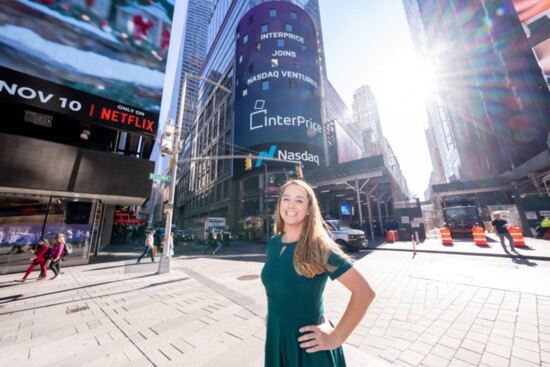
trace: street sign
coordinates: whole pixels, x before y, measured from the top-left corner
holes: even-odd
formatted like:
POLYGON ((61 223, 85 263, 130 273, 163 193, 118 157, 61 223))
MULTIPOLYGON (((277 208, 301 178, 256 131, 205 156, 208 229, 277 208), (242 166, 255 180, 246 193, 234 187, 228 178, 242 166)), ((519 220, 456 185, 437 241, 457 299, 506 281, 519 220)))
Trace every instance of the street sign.
POLYGON ((170 181, 171 180, 171 176, 169 175, 164 175, 152 173, 149 173, 149 179, 154 180, 166 181, 170 181))

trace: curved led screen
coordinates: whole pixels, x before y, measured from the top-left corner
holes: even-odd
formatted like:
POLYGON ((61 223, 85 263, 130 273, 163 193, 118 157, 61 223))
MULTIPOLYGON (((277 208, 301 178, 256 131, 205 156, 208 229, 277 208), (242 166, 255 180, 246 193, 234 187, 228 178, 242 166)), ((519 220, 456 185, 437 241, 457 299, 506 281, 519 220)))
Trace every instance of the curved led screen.
MULTIPOLYGON (((321 114, 321 83, 319 65, 319 54, 316 29, 309 15, 299 7, 291 3, 275 1, 263 3, 253 8, 242 17, 237 30, 235 97, 234 154, 258 154, 261 158, 253 162, 253 169, 260 168, 264 157, 296 161, 301 161, 304 167, 316 167, 322 165, 324 156, 323 129, 321 114)), ((242 173, 245 167, 241 160, 235 160, 234 175, 242 173)), ((268 161, 269 167, 289 167, 289 163, 268 161)))

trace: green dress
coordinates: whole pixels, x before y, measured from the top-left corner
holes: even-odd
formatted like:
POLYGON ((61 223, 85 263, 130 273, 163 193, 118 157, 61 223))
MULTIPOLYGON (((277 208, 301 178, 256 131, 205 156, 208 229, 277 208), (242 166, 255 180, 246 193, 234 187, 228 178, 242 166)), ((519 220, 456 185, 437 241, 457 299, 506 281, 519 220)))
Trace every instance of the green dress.
POLYGON ((265 352, 265 367, 316 367, 333 366, 342 367, 346 365, 342 348, 340 347, 334 350, 309 353, 299 346, 298 338, 303 334, 298 331, 302 326, 322 324, 323 320, 324 310, 322 294, 328 277, 335 279, 352 267, 351 262, 335 253, 331 253, 328 263, 338 268, 334 272, 321 274, 311 278, 298 275, 293 267, 293 257, 297 243, 282 243, 282 235, 271 238, 267 247, 265 264, 262 270, 261 278, 266 290, 268 302, 268 313, 265 352), (286 246, 285 250, 281 253, 282 248, 286 246))

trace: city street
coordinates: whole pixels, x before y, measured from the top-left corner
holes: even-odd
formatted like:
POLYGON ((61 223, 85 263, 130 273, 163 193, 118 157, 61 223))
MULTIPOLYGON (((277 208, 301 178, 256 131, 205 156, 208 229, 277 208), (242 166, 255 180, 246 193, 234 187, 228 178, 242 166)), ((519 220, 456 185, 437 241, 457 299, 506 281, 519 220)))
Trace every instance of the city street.
MULTIPOLYGON (((142 245, 111 246, 89 265, 66 267, 61 279, 36 281, 36 270, 23 285, 13 282, 21 273, 0 276, 0 365, 29 366, 228 366, 262 366, 266 299, 259 275, 263 264, 265 244, 237 242, 217 256, 203 254, 204 247, 194 244, 177 244, 171 273, 156 275, 158 263, 152 264, 145 258, 141 264, 134 264, 142 245)), ((418 251, 413 255, 411 243, 380 244, 374 249, 354 254, 356 265, 365 275, 378 295, 366 316, 344 346, 349 366, 550 366, 550 243, 529 239, 530 250, 520 250, 520 256, 507 256, 497 243, 492 243, 493 252, 488 253, 462 241, 460 247, 472 246, 470 253, 444 248, 434 239, 418 245, 418 251)), ((349 294, 339 282, 328 282, 325 294, 325 308, 329 319, 337 321, 345 309, 349 294)))

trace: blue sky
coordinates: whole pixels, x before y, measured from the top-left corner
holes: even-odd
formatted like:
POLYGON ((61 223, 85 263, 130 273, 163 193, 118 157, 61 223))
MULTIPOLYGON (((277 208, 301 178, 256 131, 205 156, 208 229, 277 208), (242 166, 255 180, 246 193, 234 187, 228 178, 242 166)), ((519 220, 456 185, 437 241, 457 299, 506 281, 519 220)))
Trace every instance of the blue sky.
POLYGON ((326 62, 329 79, 350 109, 353 93, 359 87, 366 84, 370 85, 376 96, 380 112, 383 133, 389 141, 398 159, 411 191, 422 199, 424 190, 428 187, 429 176, 432 169, 424 129, 428 126, 423 97, 426 86, 425 79, 429 72, 417 58, 413 46, 401 0, 370 1, 366 0, 319 0, 324 41, 326 62))

